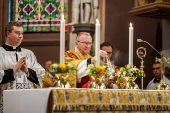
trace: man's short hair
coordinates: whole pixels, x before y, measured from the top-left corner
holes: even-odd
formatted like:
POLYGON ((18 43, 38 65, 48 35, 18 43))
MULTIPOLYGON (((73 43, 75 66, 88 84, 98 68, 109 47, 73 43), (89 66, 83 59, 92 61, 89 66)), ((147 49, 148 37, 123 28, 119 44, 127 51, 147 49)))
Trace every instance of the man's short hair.
POLYGON ((90 36, 91 37, 90 33, 86 32, 81 32, 79 33, 78 34, 76 40, 76 41, 80 41, 81 36, 83 35, 90 36))
POLYGON ((22 27, 23 27, 22 23, 21 23, 17 21, 13 21, 9 22, 6 26, 5 31, 5 35, 7 38, 7 31, 12 32, 13 28, 13 26, 22 27))
POLYGON ((162 64, 158 61, 157 61, 153 63, 153 65, 156 64, 162 64))
POLYGON ((108 42, 104 42, 100 44, 100 48, 101 50, 103 46, 111 46, 113 51, 113 46, 108 42))

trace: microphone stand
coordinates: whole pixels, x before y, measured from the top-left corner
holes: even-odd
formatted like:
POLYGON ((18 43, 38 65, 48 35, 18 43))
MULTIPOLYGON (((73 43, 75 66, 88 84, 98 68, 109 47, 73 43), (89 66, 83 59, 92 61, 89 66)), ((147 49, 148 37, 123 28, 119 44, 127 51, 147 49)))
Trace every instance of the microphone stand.
POLYGON ((146 43, 153 49, 162 56, 161 57, 160 59, 158 58, 157 57, 155 61, 158 62, 156 61, 160 62, 161 66, 161 80, 159 84, 155 86, 155 88, 153 89, 158 90, 170 90, 170 86, 167 84, 165 82, 163 78, 164 72, 164 64, 165 62, 169 62, 170 61, 168 57, 168 59, 164 57, 164 53, 162 50, 160 53, 150 44, 146 41, 144 41, 141 39, 137 39, 137 42, 145 42, 146 43))

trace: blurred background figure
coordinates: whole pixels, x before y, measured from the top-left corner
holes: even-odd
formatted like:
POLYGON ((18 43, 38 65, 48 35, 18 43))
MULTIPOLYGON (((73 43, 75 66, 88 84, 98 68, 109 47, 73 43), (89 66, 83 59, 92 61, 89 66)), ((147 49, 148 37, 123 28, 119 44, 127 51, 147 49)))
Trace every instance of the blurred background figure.
POLYGON ((111 63, 119 67, 123 67, 128 64, 128 57, 123 51, 119 51, 118 49, 114 47, 108 42, 104 42, 100 44, 100 49, 106 51, 108 55, 108 56, 110 59, 111 63))

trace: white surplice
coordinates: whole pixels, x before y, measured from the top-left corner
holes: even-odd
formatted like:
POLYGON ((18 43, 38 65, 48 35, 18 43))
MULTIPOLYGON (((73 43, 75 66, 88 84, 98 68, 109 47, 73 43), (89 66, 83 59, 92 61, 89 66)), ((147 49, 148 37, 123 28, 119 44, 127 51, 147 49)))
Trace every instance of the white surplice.
MULTIPOLYGON (((158 83, 154 83, 154 79, 156 78, 153 78, 149 83, 147 86, 146 90, 155 90, 153 89, 157 86, 155 85, 158 85, 158 83)), ((170 86, 170 81, 164 74, 163 77, 164 82, 170 86)))
POLYGON ((13 67, 17 64, 17 60, 16 60, 18 57, 18 62, 21 57, 26 57, 26 62, 27 68, 34 70, 38 79, 39 84, 41 85, 42 83, 42 79, 45 72, 44 68, 38 63, 36 58, 33 52, 32 51, 27 49, 21 48, 21 52, 11 51, 7 51, 2 47, 0 47, 0 84, 1 82, 0 87, 0 113, 2 113, 3 94, 3 90, 14 89, 34 89, 33 84, 35 84, 26 78, 30 75, 28 74, 27 76, 26 73, 20 70, 20 71, 15 73, 9 76, 14 76, 14 80, 6 83, 2 84, 3 77, 5 74, 5 70, 13 69, 13 67), (17 53, 17 57, 16 59, 16 55, 17 53))

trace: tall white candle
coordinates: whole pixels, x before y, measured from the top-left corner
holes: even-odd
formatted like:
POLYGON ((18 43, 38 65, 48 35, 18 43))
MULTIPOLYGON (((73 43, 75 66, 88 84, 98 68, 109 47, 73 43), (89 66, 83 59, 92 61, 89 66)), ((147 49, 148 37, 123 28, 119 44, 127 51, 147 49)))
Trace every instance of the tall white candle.
POLYGON ((129 64, 133 65, 133 30, 134 30, 132 26, 132 23, 130 23, 129 32, 129 64))
POLYGON ((65 23, 64 16, 62 13, 62 17, 60 21, 60 63, 64 63, 65 61, 64 62, 65 54, 65 23))
POLYGON ((96 61, 96 66, 99 66, 100 64, 100 52, 99 54, 100 48, 100 24, 98 19, 96 19, 95 32, 95 55, 96 59, 95 57, 96 61))
POLYGON ((60 5, 61 3, 61 11, 63 15, 64 12, 64 4, 65 0, 61 0, 60 3, 61 1, 60 5))

